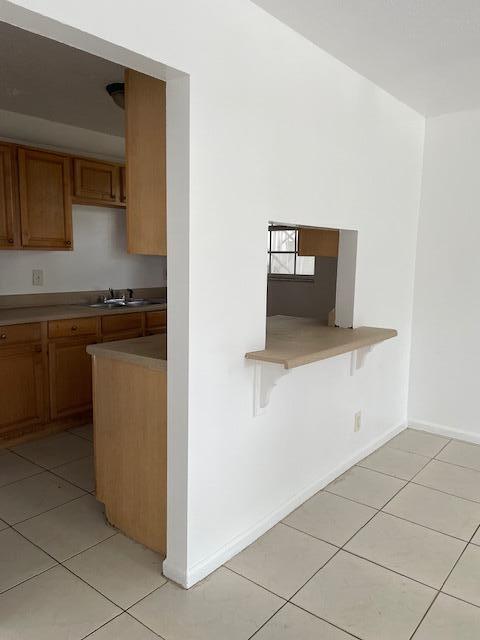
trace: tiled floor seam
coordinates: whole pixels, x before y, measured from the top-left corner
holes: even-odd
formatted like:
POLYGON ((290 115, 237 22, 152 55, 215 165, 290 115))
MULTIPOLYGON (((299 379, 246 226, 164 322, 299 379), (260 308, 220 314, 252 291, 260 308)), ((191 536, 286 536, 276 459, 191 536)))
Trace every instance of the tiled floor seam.
MULTIPOLYGON (((56 505, 30 517, 20 521, 15 522, 10 525, 14 528, 18 525, 26 522, 34 518, 54 510, 60 507, 71 503, 84 497, 90 493, 84 491, 83 495, 77 496, 66 501, 60 504, 56 505)), ((73 485, 76 490, 80 488, 73 485)), ((66 480, 67 484, 71 484, 66 480)))
POLYGON ((248 577, 233 569, 225 564, 220 567, 225 569, 244 579, 248 580, 251 583, 259 587, 273 595, 284 600, 286 604, 290 600, 284 596, 280 595, 276 593, 270 589, 248 577))
MULTIPOLYGON (((91 452, 87 455, 83 455, 78 458, 73 459, 54 466, 55 467, 48 467, 41 464, 24 455, 20 452, 16 451, 12 449, 5 449, 15 455, 32 464, 36 465, 41 468, 45 471, 50 471, 51 469, 60 467, 93 455, 91 452)), ((93 447, 93 442, 85 439, 86 438, 81 438, 82 442, 83 441, 89 442, 93 447)))
POLYGON ((51 566, 36 573, 23 580, 21 580, 17 583, 5 589, 0 591, 0 597, 4 595, 10 591, 26 583, 35 578, 36 578, 49 571, 60 566, 60 563, 57 561, 55 561, 55 565, 51 566))
MULTIPOLYGON (((415 635, 432 607, 437 599, 440 593, 446 593, 443 589, 450 576, 453 572, 455 568, 471 542, 476 532, 470 537, 470 542, 467 543, 464 549, 451 569, 431 603, 424 615, 415 629, 414 633, 411 635, 410 640, 413 640, 415 635)), ((463 600, 457 597, 456 599, 471 605, 472 606, 478 606, 471 603, 463 600)), ((451 597, 456 597, 446 594, 451 597)))
POLYGON ((82 637, 81 640, 86 640, 91 637, 97 632, 101 629, 105 627, 113 621, 123 615, 128 615, 132 619, 139 623, 149 631, 157 638, 160 640, 165 640, 165 638, 159 635, 149 627, 145 624, 136 618, 127 611, 123 611, 113 618, 109 620, 105 623, 98 627, 87 635, 82 637))
POLYGON ((99 541, 88 547, 87 547, 81 551, 74 554, 63 560, 59 561, 58 562, 62 565, 67 562, 87 551, 88 551, 114 537, 120 533, 119 531, 116 531, 109 536, 99 541))
POLYGON ((179 586, 177 584, 169 580, 171 579, 165 578, 166 582, 165 582, 161 585, 157 587, 150 592, 144 596, 143 596, 137 601, 133 604, 128 607, 125 611, 129 613, 133 618, 137 619, 134 615, 130 610, 131 609, 136 606, 145 599, 151 595, 156 591, 160 590, 161 589, 168 584, 171 583, 177 586, 179 586))
MULTIPOLYGON (((480 474, 480 469, 472 468, 474 467, 462 465, 445 460, 441 459, 435 457, 435 458, 432 459, 443 464, 446 464, 452 466, 458 467, 462 469, 468 470, 480 474)), ((480 446, 480 445, 474 445, 476 446, 480 446)))
POLYGON ((90 637, 95 633, 109 624, 118 618, 126 612, 122 611, 119 613, 113 618, 112 618, 84 636, 82 636, 81 640, 85 640, 90 637))
POLYGON ((285 601, 280 608, 273 613, 259 628, 255 630, 253 634, 249 636, 247 640, 252 640, 261 630, 263 628, 280 612, 283 608, 289 604, 289 602, 285 601))
MULTIPOLYGON (((361 467, 361 465, 357 463, 357 464, 352 466, 349 470, 355 466, 359 466, 364 469, 367 469, 371 471, 374 471, 383 475, 387 477, 394 478, 398 480, 401 480, 407 483, 411 483, 420 486, 428 488, 443 494, 459 498, 475 504, 480 504, 480 500, 474 500, 461 496, 427 485, 421 484, 419 481, 415 482, 415 478, 425 467, 419 470, 410 480, 389 474, 382 471, 375 470, 368 467, 361 467)), ((465 467, 459 467, 459 465, 455 465, 451 463, 445 463, 461 468, 465 467)), ((464 468, 471 471, 475 471, 474 469, 468 468, 464 468)), ((433 458, 428 460, 430 462, 436 459, 433 458)), ((437 462, 443 462, 442 460, 437 462)), ((368 504, 363 506, 369 506, 368 504)), ((337 495, 336 493, 332 495, 337 495)), ((480 472, 476 472, 480 474, 480 473, 480 472)))
MULTIPOLYGON (((92 439, 89 438, 73 432, 69 430, 67 430, 68 434, 86 441, 92 443, 93 445, 92 439)), ((85 425, 79 425, 82 426, 87 426, 85 425)))
MULTIPOLYGON (((42 574, 55 568, 59 566, 66 570, 87 585, 106 599, 112 604, 123 611, 127 611, 125 609, 113 601, 107 596, 101 592, 96 588, 88 583, 80 576, 76 574, 67 567, 61 562, 57 560, 49 553, 38 545, 27 538, 19 531, 15 530, 17 533, 31 544, 40 550, 51 558, 56 564, 52 567, 46 570, 41 572, 42 574)), ((37 576, 33 576, 22 582, 27 582, 37 576)), ((14 588, 19 585, 15 585, 4 592, 14 589, 14 588)))
MULTIPOLYGON (((335 623, 326 618, 322 618, 322 617, 315 613, 310 611, 304 607, 297 603, 289 602, 292 606, 294 606, 308 614, 326 623, 347 634, 348 636, 357 640, 364 640, 366 639, 356 635, 342 627, 339 626, 335 623)), ((297 640, 301 640, 300 638, 297 640)))
POLYGON ((441 591, 437 591, 430 604, 427 608, 417 625, 414 630, 409 639, 410 640, 414 640, 414 637, 421 626, 427 615, 433 606, 437 599, 441 591))
POLYGON ((17 483, 41 474, 45 473, 47 471, 43 468, 41 468, 37 471, 33 473, 4 484, 0 485, 0 490, 4 488, 5 487, 10 486, 17 483))
MULTIPOLYGON (((87 493, 92 493, 79 485, 70 480, 65 480, 67 479, 63 476, 62 476, 57 473, 55 473, 55 469, 50 469, 52 470, 48 470, 51 474, 60 479, 64 481, 68 482, 77 488, 81 489, 87 493)), ((81 459, 71 462, 76 462, 80 460, 83 460, 85 458, 81 458, 81 459)), ((65 464, 69 464, 71 463, 67 463, 65 464)), ((57 469, 60 467, 56 467, 57 469)), ((59 465, 62 466, 64 465, 59 465)))
MULTIPOLYGON (((480 500, 475 500, 449 492, 439 489, 430 485, 423 484, 417 481, 411 480, 410 483, 415 485, 429 489, 446 495, 464 500, 471 503, 479 505, 480 504, 480 500)), ((451 466, 456 466, 455 464, 451 466)))

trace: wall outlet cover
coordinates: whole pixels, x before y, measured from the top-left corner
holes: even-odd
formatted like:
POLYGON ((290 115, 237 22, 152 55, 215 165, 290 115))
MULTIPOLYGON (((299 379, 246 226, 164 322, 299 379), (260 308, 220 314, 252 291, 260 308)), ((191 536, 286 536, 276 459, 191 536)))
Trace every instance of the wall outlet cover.
POLYGON ((33 270, 32 271, 32 284, 35 286, 43 286, 44 282, 44 274, 43 270, 39 269, 35 269, 33 270))
POLYGON ((356 432, 360 431, 361 427, 361 421, 362 415, 361 411, 360 411, 356 413, 354 417, 354 432, 356 432))

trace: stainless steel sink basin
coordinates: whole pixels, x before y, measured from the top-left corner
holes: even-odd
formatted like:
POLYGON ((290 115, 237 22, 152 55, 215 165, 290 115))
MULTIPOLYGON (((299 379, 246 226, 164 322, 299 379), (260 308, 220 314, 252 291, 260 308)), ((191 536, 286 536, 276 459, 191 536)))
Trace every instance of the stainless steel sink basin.
POLYGON ((127 299, 126 301, 110 303, 111 302, 99 302, 87 305, 92 308, 113 309, 129 307, 139 307, 148 305, 155 304, 155 303, 149 300, 141 299, 127 299))
POLYGON ((142 299, 138 299, 134 300, 126 300, 125 305, 128 307, 132 307, 149 305, 154 304, 154 303, 148 300, 142 299))

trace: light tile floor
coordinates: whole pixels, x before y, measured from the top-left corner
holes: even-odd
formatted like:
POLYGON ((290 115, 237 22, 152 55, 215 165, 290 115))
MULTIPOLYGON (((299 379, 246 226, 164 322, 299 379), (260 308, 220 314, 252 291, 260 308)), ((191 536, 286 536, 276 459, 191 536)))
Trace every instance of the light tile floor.
POLYGON ((480 446, 407 429, 325 488, 220 569, 187 592, 161 576, 161 557, 123 536, 106 522, 102 506, 93 496, 92 434, 89 425, 38 441, 0 452, 0 639, 15 640, 225 640, 477 640, 480 636, 480 446))

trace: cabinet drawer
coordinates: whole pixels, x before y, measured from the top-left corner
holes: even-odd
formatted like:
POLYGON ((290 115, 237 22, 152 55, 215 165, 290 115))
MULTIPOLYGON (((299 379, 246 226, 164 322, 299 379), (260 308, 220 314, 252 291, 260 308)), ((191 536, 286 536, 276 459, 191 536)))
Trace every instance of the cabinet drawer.
POLYGON ((142 313, 128 313, 126 314, 120 314, 104 316, 101 317, 102 334, 110 334, 119 333, 136 329, 142 330, 142 313))
POLYGON ((21 324, 0 326, 0 346, 23 343, 38 342, 41 340, 41 332, 40 323, 31 323, 29 324, 21 324))
POLYGON ((95 335, 97 332, 97 320, 94 316, 87 318, 78 318, 63 320, 49 321, 48 326, 48 334, 49 338, 58 338, 87 335, 95 335))
POLYGON ((160 310, 158 311, 150 311, 146 313, 146 325, 148 329, 154 329, 162 328, 166 327, 167 323, 167 310, 160 310))

